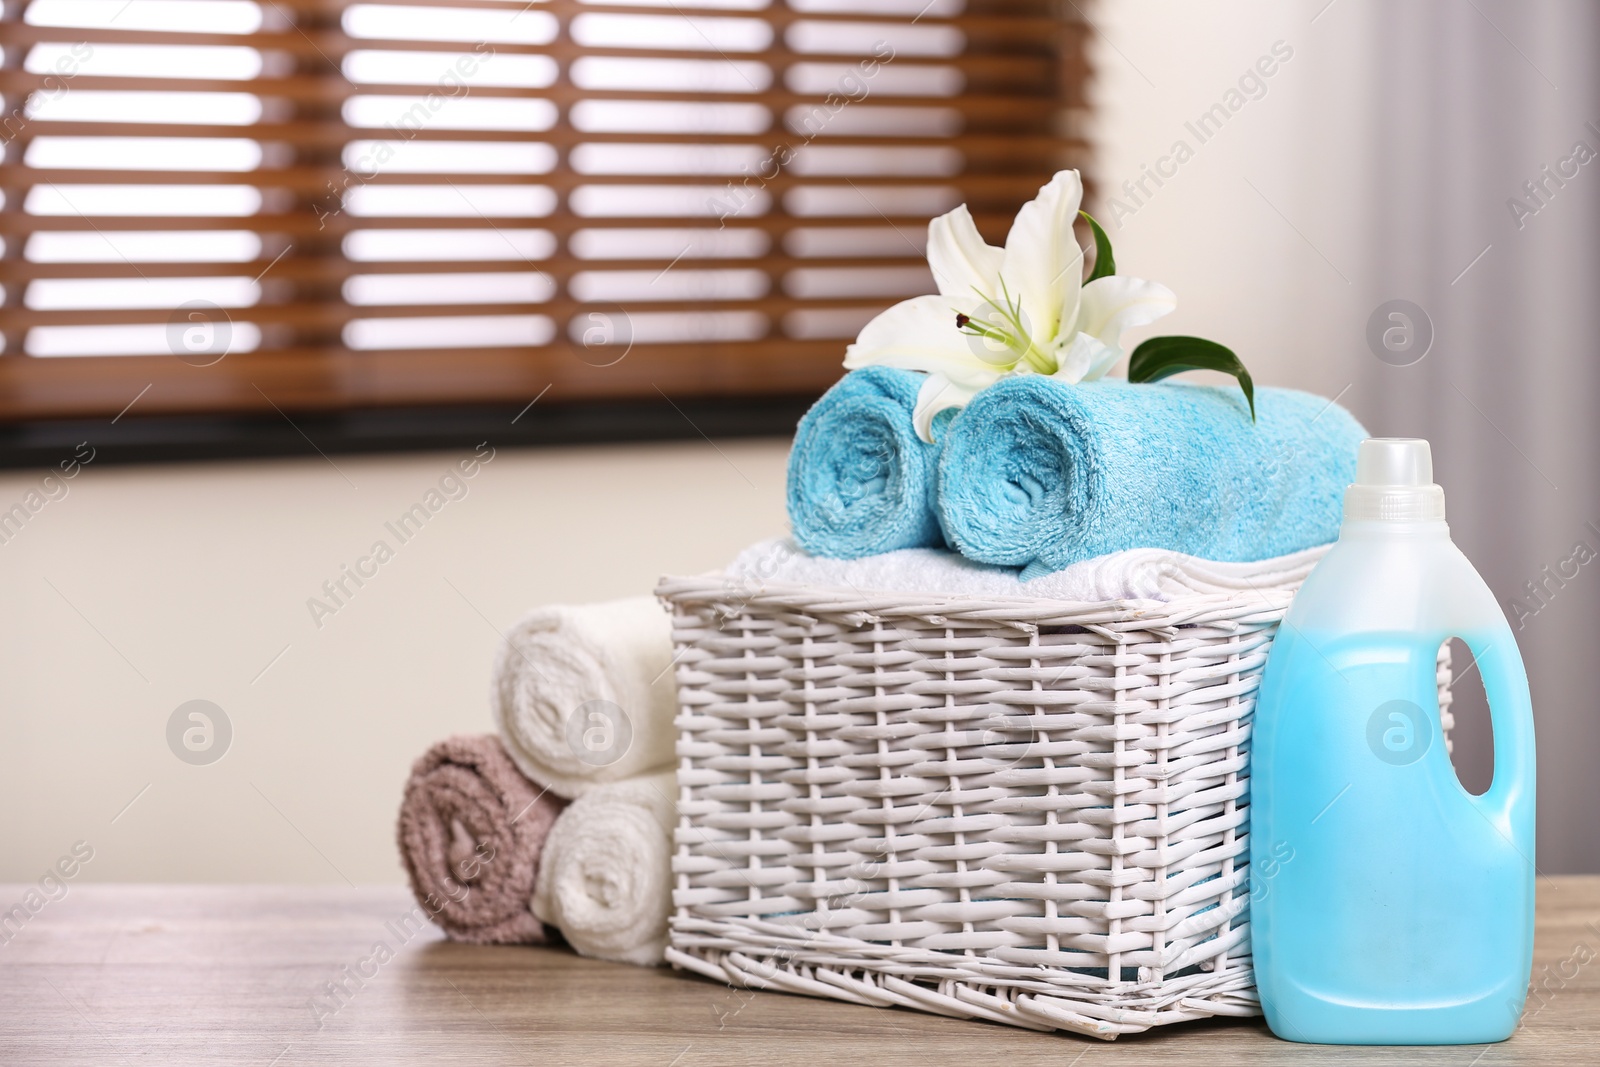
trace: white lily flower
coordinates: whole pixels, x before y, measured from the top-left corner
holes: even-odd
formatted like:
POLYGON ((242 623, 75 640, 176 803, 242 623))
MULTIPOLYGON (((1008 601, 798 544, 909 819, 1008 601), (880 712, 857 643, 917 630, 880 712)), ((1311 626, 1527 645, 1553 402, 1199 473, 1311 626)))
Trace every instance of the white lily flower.
POLYGON ((930 222, 927 257, 940 292, 897 303, 870 321, 847 350, 844 366, 851 369, 878 364, 929 373, 918 397, 914 418, 918 435, 931 442, 931 421, 942 409, 962 407, 984 388, 1009 373, 1039 373, 1070 383, 1100 378, 1122 358, 1121 336, 1125 330, 1152 322, 1175 309, 1175 295, 1163 285, 1115 274, 1082 283, 1083 254, 1072 228, 1083 196, 1078 171, 1061 171, 1019 211, 1002 249, 984 243, 965 204, 930 222))

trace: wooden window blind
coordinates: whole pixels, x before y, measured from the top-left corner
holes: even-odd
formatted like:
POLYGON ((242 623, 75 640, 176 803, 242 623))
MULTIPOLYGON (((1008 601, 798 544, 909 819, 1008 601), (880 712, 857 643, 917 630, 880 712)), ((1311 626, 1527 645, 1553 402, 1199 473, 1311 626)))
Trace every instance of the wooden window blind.
POLYGON ((318 410, 514 401, 552 387, 552 400, 814 394, 838 376, 843 345, 881 307, 933 288, 923 257, 926 219, 965 200, 992 242, 1055 169, 1082 164, 1083 26, 1074 8, 1040 0, 633 0, 623 3, 564 0, 0 0, 0 134, 6 146, 0 168, 0 420, 50 419, 134 414, 318 410))

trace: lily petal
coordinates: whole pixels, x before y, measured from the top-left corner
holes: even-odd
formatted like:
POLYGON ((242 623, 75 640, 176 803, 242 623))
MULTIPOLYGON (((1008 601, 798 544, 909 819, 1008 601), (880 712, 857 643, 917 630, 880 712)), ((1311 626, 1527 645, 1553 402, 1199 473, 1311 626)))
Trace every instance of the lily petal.
POLYGON ((1176 305, 1175 294, 1163 285, 1124 275, 1111 275, 1083 285, 1076 329, 1090 335, 1117 354, 1108 362, 1095 361, 1085 375, 1086 379, 1098 378, 1112 368, 1121 352, 1121 336, 1126 330, 1153 322, 1174 310, 1176 305))
POLYGON ((847 347, 844 366, 853 369, 875 364, 940 374, 954 382, 981 388, 997 379, 1004 369, 982 361, 968 344, 972 339, 958 329, 949 299, 938 295, 927 295, 906 300, 892 306, 874 318, 862 329, 855 342, 847 347))
POLYGON ((1090 334, 1079 332, 1057 354, 1059 368, 1051 377, 1072 384, 1102 376, 1121 356, 1121 349, 1109 346, 1090 334))
POLYGON ((951 408, 964 408, 981 389, 955 383, 943 375, 935 373, 930 375, 920 388, 913 415, 914 428, 922 440, 933 443, 932 423, 939 412, 951 408))
MULTIPOLYGON (((1087 381, 1097 380, 1105 376, 1125 356, 1125 350, 1119 345, 1104 346, 1102 350, 1091 363, 1082 380, 1087 381)), ((1082 334, 1078 336, 1088 336, 1082 334)))
MULTIPOLYGON (((1076 295, 1082 284, 1083 253, 1073 230, 1084 190, 1077 170, 1067 170, 1056 173, 1035 198, 1020 209, 1006 239, 1001 271, 1012 300, 1019 301, 1028 332, 1042 348, 1048 348, 1063 330, 1062 312, 1076 307, 1076 295)), ((1003 299, 999 293, 991 293, 997 299, 1003 299)))
POLYGON ((966 205, 962 204, 951 211, 930 221, 927 251, 927 258, 940 294, 964 307, 975 302, 975 293, 997 294, 1003 251, 984 242, 966 205))

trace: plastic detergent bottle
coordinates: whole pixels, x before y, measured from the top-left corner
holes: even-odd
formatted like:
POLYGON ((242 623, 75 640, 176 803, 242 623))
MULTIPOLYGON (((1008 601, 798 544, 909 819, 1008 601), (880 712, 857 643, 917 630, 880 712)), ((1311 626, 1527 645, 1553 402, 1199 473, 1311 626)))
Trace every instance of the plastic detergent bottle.
POLYGON ((1425 440, 1373 439, 1360 445, 1356 483, 1347 489, 1340 539, 1304 582, 1276 636, 1260 690, 1251 738, 1251 935, 1259 996, 1272 1033, 1291 1041, 1344 1044, 1442 1044, 1495 1042, 1509 1037, 1518 1025, 1530 978, 1534 911, 1535 748, 1528 682, 1512 633, 1492 592, 1448 536, 1442 488, 1432 483, 1431 453, 1425 440), (1488 698, 1495 747, 1493 783, 1481 796, 1468 793, 1455 774, 1442 736, 1436 678, 1436 653, 1452 635, 1471 648, 1488 698))

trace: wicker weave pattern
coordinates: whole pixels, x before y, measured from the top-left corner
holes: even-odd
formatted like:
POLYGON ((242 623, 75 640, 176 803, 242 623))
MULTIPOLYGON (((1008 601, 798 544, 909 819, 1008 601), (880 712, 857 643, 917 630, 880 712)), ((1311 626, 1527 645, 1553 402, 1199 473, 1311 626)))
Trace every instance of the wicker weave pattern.
POLYGON ((681 727, 672 963, 731 983, 1112 1038, 1163 1023, 1258 1011, 1248 962, 1247 751, 1250 717, 1261 668, 1292 591, 1198 597, 1168 604, 850 595, 799 587, 771 587, 747 596, 714 578, 665 580, 657 592, 674 607, 681 727))

